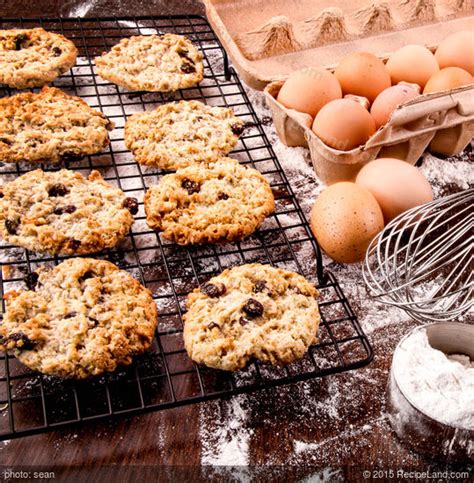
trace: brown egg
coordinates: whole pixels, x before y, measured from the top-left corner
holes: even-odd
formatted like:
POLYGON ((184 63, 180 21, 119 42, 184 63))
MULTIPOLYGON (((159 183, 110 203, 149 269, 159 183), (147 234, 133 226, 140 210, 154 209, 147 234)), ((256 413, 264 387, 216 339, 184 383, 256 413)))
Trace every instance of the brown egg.
POLYGON ((342 93, 340 85, 336 77, 326 69, 306 68, 291 74, 280 89, 277 100, 286 107, 292 109, 309 114, 314 117, 324 105, 331 101, 342 97, 342 93))
POLYGON ((355 148, 365 143, 376 130, 375 123, 372 117, 366 109, 359 103, 351 99, 339 99, 330 102, 321 109, 315 118, 312 129, 315 134, 327 145, 333 148, 343 151, 347 151, 355 148))
POLYGON ((312 209, 310 223, 311 229, 323 251, 334 260, 341 263, 354 263, 363 260, 369 243, 384 227, 382 212, 377 202, 372 194, 361 186, 348 182, 341 182, 332 185, 322 192, 316 200, 312 209))
POLYGON ((442 69, 432 76, 427 83, 423 91, 423 94, 427 94, 435 92, 440 92, 471 84, 473 83, 473 76, 467 71, 458 67, 447 67, 442 69))
POLYGON ((363 167, 358 174, 356 179, 356 183, 370 191, 377 201, 381 208, 384 215, 385 222, 387 223, 406 210, 433 200, 433 195, 431 187, 429 183, 420 171, 415 167, 402 160, 387 158, 381 158, 370 162, 363 167))
POLYGON ((424 87, 426 83, 439 69, 438 64, 433 54, 425 46, 410 44, 399 49, 391 55, 386 65, 391 77, 392 84, 397 84, 402 81, 414 83, 424 87))
POLYGON ((418 96, 419 94, 418 90, 407 85, 399 84, 398 85, 392 86, 386 89, 377 96, 372 105, 370 112, 375 122, 377 129, 386 124, 390 118, 391 114, 398 106, 407 102, 418 96))
POLYGON ((454 33, 443 40, 439 45, 435 53, 435 56, 440 68, 451 67, 459 67, 467 71, 474 76, 474 30, 465 30, 454 33))
POLYGON ((382 61, 373 54, 364 52, 359 52, 348 55, 343 59, 335 70, 334 74, 339 81, 342 88, 343 94, 352 94, 368 98, 370 102, 374 101, 378 94, 391 85, 391 80, 389 72, 382 61))

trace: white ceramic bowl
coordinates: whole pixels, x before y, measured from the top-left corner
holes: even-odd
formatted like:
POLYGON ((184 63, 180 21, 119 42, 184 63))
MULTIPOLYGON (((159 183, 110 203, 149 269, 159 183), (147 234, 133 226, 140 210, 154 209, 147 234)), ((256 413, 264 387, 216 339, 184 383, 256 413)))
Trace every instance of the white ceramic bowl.
MULTIPOLYGON (((474 431, 449 425, 436 420, 426 414, 411 401, 398 385, 395 372, 392 365, 387 391, 387 408, 389 420, 393 429, 400 439, 416 451, 445 462, 461 462, 474 461, 474 431)), ((474 360, 474 325, 451 322, 423 325, 426 329, 429 342, 432 347, 447 354, 465 354, 474 360)), ((403 337, 395 350, 394 358, 401 344, 416 330, 421 328, 417 327, 403 337)))

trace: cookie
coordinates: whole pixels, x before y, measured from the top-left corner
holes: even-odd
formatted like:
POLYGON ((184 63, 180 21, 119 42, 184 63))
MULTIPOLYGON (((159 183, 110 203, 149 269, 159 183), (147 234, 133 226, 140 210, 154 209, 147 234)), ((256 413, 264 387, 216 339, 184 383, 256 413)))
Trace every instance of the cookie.
POLYGON ((229 153, 235 146, 244 130, 244 123, 240 118, 236 117, 230 108, 215 107, 206 105, 196 100, 160 105, 156 110, 133 115, 126 121, 124 135, 126 147, 131 150, 137 162, 144 165, 148 165, 167 170, 174 170, 195 164, 212 162, 229 153))
POLYGON ((277 365, 290 363, 302 357, 310 346, 317 341, 317 334, 320 318, 316 299, 319 291, 301 275, 271 266, 255 263, 240 266, 226 270, 189 294, 187 301, 188 310, 184 316, 184 339, 185 347, 191 359, 198 363, 214 368, 230 371, 235 371, 244 367, 250 360, 255 359, 277 365))
POLYGON ((21 176, 0 188, 0 235, 6 242, 36 252, 47 252, 51 254, 85 254, 97 252, 114 246, 127 235, 134 220, 133 215, 139 210, 136 198, 127 198, 121 190, 105 182, 98 171, 92 171, 87 179, 79 173, 64 169, 59 171, 47 172, 37 169, 21 176))
POLYGON ((42 27, 32 29, 22 29, 0 30, 0 84, 4 84, 14 88, 22 89, 42 86, 52 81, 70 69, 76 63, 77 49, 73 42, 61 35, 45 31, 42 27))
POLYGON ((149 348, 152 342, 157 321, 157 309, 150 292, 129 274, 108 261, 86 258, 72 258, 51 269, 41 268, 27 277, 26 282, 29 290, 10 291, 5 295, 6 309, 0 329, 0 349, 11 350, 22 363, 35 371, 60 377, 81 379, 113 371, 120 365, 131 364, 133 356, 140 354, 149 348))
POLYGON ((188 38, 173 34, 162 35, 134 36, 123 39, 108 52, 99 57, 95 58, 96 71, 99 76, 120 86, 131 90, 165 92, 193 86, 202 81, 204 69, 202 61, 203 56, 188 38))
POLYGON ((55 88, 44 87, 39 93, 23 93, 0 99, 0 161, 11 163, 26 161, 32 163, 56 163, 65 160, 101 152, 109 143, 108 130, 112 130, 114 126, 101 112, 91 108, 88 104, 78 97, 68 95, 59 89, 55 88))
POLYGON ((268 215, 274 211, 275 205, 273 194, 270 185, 257 170, 243 166, 231 158, 223 158, 208 166, 191 166, 179 170, 175 173, 163 176, 158 185, 150 187, 145 196, 145 210, 148 225, 155 230, 162 231, 165 238, 181 245, 205 243, 228 242, 240 240, 253 233, 268 215))

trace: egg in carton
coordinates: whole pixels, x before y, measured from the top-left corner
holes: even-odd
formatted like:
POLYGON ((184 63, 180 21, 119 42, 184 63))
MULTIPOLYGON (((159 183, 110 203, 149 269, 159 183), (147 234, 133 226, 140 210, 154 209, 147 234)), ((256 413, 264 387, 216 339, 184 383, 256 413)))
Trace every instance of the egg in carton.
POLYGON ((377 130, 365 144, 349 151, 342 151, 328 146, 310 129, 311 121, 310 116, 285 107, 275 99, 284 81, 278 81, 268 85, 265 90, 266 101, 272 111, 275 128, 282 142, 289 146, 303 146, 309 148, 314 169, 319 177, 328 185, 340 181, 353 181, 362 167, 369 162, 380 157, 390 157, 404 160, 413 166, 427 148, 442 155, 452 155, 460 152, 469 144, 474 136, 474 86, 461 87, 450 91, 423 95, 397 107, 386 124, 377 130))
POLYGON ((326 146, 311 130, 312 117, 287 108, 277 101, 278 92, 290 73, 306 68, 325 66, 332 71, 341 59, 354 52, 371 52, 386 62, 388 54, 408 44, 424 43, 433 51, 440 42, 454 32, 474 29, 473 2, 458 0, 405 0, 398 2, 376 2, 365 0, 356 0, 352 2, 316 0, 233 1, 223 0, 204 0, 208 17, 243 80, 252 87, 265 90, 265 96, 273 114, 273 121, 281 140, 287 145, 309 147, 314 168, 321 179, 329 184, 339 181, 353 180, 362 166, 377 157, 395 157, 414 164, 428 147, 438 154, 451 155, 458 153, 472 140, 474 133, 474 90, 472 86, 420 96, 399 106, 386 124, 378 129, 365 144, 349 151, 343 151, 326 146))

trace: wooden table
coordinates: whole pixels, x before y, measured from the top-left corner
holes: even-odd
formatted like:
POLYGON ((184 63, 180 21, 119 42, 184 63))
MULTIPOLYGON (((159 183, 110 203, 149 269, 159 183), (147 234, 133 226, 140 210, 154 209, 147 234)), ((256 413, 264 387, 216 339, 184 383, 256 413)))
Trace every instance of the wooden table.
MULTIPOLYGON (((421 471, 469 470, 473 468, 459 468, 437 464, 414 453, 401 444, 391 430, 385 412, 385 391, 392 352, 401 335, 415 324, 406 321, 395 326, 374 331, 370 337, 375 350, 375 359, 369 367, 340 375, 239 397, 237 403, 245 408, 246 420, 240 421, 234 437, 247 436, 249 470, 257 479, 283 481, 318 475, 334 481, 342 480, 361 481, 368 479, 386 479, 391 470, 399 477, 398 470, 421 471), (302 391, 307 399, 318 403, 307 406, 301 403, 302 391), (330 405, 335 402, 334 388, 338 391, 337 408, 332 412, 330 405)), ((223 428, 228 423, 233 401, 215 401, 117 421, 97 423, 62 431, 0 443, 0 464, 28 471, 30 466, 56 472, 56 478, 75 480, 130 481, 139 479, 177 481, 207 478, 224 479, 243 468, 200 466, 201 462, 212 461, 213 441, 222 434, 229 436, 233 429, 223 428)), ((121 14, 203 13, 200 3, 187 0, 175 1, 93 1, 90 10, 84 5, 88 2, 29 0, 20 3, 0 0, 0 16, 64 16, 82 14, 93 16, 121 14)), ((359 316, 363 321, 365 300, 352 301, 359 316)))

